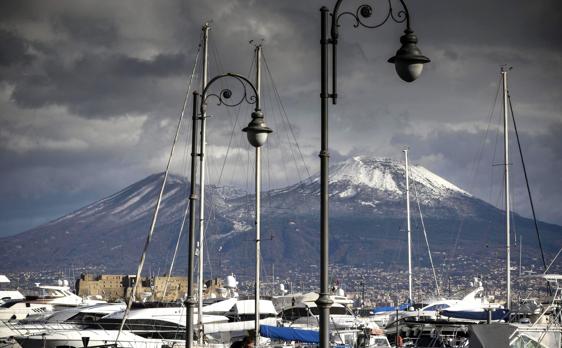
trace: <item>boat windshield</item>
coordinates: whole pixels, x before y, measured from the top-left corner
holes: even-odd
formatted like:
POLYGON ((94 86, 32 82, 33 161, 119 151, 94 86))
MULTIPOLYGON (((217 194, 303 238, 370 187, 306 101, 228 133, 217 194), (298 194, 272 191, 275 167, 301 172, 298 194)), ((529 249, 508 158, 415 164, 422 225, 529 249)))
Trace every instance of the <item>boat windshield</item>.
MULTIPOLYGON (((350 313, 348 312, 346 307, 339 307, 333 306, 331 307, 330 308, 330 314, 333 315, 349 315, 350 313)), ((320 312, 318 307, 312 307, 310 309, 313 315, 319 315, 320 312)))
POLYGON ((442 304, 437 304, 433 305, 423 308, 424 311, 436 311, 450 307, 448 304, 440 303, 442 304))
POLYGON ((66 294, 62 291, 58 289, 44 288, 39 288, 38 290, 40 295, 38 296, 45 298, 59 298, 69 296, 66 294))
MULTIPOLYGON (((22 301, 10 301, 0 304, 0 308, 9 308, 22 301)), ((29 307, 29 304, 28 305, 29 307)))

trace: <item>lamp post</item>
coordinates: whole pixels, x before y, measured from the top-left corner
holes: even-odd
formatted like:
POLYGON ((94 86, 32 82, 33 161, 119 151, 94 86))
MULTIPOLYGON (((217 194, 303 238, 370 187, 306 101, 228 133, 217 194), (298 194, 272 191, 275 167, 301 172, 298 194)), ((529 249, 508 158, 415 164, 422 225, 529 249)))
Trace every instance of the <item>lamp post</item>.
POLYGON ((256 97, 257 95, 255 110, 251 115, 252 119, 250 123, 243 130, 247 135, 248 142, 255 148, 255 194, 256 198, 255 203, 255 209, 256 245, 255 249, 256 253, 255 288, 255 335, 254 344, 256 348, 259 344, 260 314, 260 251, 261 235, 260 206, 261 202, 260 198, 261 190, 261 146, 265 144, 268 134, 273 131, 267 126, 264 120, 264 115, 261 111, 260 99, 261 93, 261 51, 262 47, 260 43, 255 47, 256 59, 256 97))
POLYGON ((204 88, 202 94, 203 98, 200 104, 200 115, 206 114, 207 100, 212 97, 217 99, 219 105, 224 105, 228 107, 235 107, 245 102, 256 105, 251 115, 252 120, 242 131, 246 133, 248 141, 255 149, 256 160, 255 171, 255 193, 256 197, 255 208, 256 244, 256 260, 255 311, 256 315, 255 326, 255 344, 258 345, 259 333, 259 311, 260 287, 259 283, 260 267, 260 202, 261 180, 261 147, 267 140, 268 134, 273 131, 266 124, 264 118, 264 114, 261 110, 260 97, 260 70, 259 65, 261 53, 261 45, 256 46, 257 65, 256 80, 255 85, 248 79, 242 75, 231 73, 216 76, 209 81, 204 88), (232 90, 228 89, 223 89, 217 94, 208 92, 213 83, 223 78, 230 78, 240 83, 243 92, 239 100, 229 101, 232 97, 232 90))
POLYGON ((400 39, 401 45, 396 54, 387 61, 393 63, 400 78, 407 82, 411 82, 418 78, 422 71, 424 64, 431 60, 424 56, 416 45, 417 39, 410 27, 410 18, 408 10, 403 0, 400 0, 401 10, 395 11, 392 6, 392 0, 388 0, 388 11, 378 23, 370 24, 365 21, 373 15, 373 7, 364 3, 353 12, 345 11, 340 13, 340 7, 343 0, 337 0, 332 12, 325 6, 320 9, 321 15, 321 91, 320 95, 321 103, 321 149, 319 155, 321 161, 320 166, 320 221, 321 237, 320 294, 316 302, 320 313, 320 348, 329 348, 329 310, 332 302, 329 296, 328 271, 329 242, 328 195, 328 171, 329 161, 328 138, 328 99, 332 99, 332 103, 336 105, 337 97, 337 45, 339 37, 339 19, 345 15, 351 16, 355 21, 354 27, 378 28, 390 20, 399 23, 406 22, 406 28, 403 35, 400 39), (328 45, 332 46, 332 93, 328 91, 329 70, 328 65, 328 45), (328 14, 331 14, 330 38, 328 38, 328 14))
POLYGON ((194 275, 195 253, 195 203, 198 198, 196 191, 197 151, 197 107, 199 96, 197 92, 193 92, 192 126, 191 162, 190 183, 189 225, 188 248, 188 268, 187 291, 187 297, 184 305, 187 307, 186 324, 186 348, 192 348, 193 344, 193 320, 194 308, 197 303, 193 296, 193 281, 194 275))
MULTIPOLYGON (((200 113, 199 118, 201 127, 200 136, 199 177, 199 222, 198 275, 198 313, 202 313, 203 309, 204 269, 205 237, 205 204, 206 172, 205 156, 206 150, 206 125, 207 117, 205 113, 200 113)), ((206 22, 202 28, 202 47, 203 51, 201 85, 202 91, 207 84, 208 74, 208 45, 210 25, 206 22)), ((203 323, 201 314, 198 317, 198 327, 199 335, 198 344, 203 345, 202 337, 203 323)), ((201 101, 205 99, 205 93, 200 96, 201 101)))

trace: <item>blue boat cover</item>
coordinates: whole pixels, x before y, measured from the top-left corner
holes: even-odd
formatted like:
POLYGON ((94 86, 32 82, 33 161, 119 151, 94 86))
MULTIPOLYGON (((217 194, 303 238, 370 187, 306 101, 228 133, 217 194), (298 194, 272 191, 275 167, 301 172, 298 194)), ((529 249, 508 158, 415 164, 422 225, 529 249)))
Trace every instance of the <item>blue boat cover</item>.
MULTIPOLYGON (((484 321, 488 319, 488 313, 486 310, 478 311, 460 311, 442 310, 440 313, 445 316, 456 318, 474 320, 479 320, 484 321)), ((509 316, 509 310, 505 309, 498 308, 492 311, 492 320, 496 321, 504 319, 509 316)))
POLYGON ((371 311, 375 314, 377 313, 388 312, 393 312, 397 310, 399 311, 403 311, 408 309, 411 304, 409 303, 404 303, 400 305, 396 307, 397 306, 388 306, 376 307, 371 311))
POLYGON ((265 325, 260 325, 260 335, 268 338, 277 339, 285 341, 294 341, 306 343, 320 343, 319 335, 319 331, 297 329, 282 327, 277 327, 265 325))

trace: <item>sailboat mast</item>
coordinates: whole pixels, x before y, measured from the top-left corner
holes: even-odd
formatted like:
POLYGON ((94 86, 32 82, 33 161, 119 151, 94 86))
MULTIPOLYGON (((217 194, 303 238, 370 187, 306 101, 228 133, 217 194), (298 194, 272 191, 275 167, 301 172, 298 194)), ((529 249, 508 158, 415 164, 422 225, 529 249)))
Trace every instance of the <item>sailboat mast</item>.
MULTIPOLYGON (((255 193, 256 197, 255 206, 256 245, 256 266, 255 299, 255 347, 259 347, 260 327, 260 246, 260 236, 261 232, 260 217, 260 209, 261 201, 260 203, 261 183, 261 147, 256 145, 255 150, 256 161, 255 168, 255 193)), ((255 49, 256 57, 256 92, 257 94, 256 103, 259 103, 261 92, 261 66, 260 62, 261 58, 261 44, 258 44, 255 49)), ((261 109, 261 105, 256 105, 256 109, 261 109)))
POLYGON ((407 220, 407 231, 408 253, 408 276, 409 296, 409 300, 413 301, 412 282, 412 264, 411 241, 411 233, 410 210, 410 206, 409 183, 409 176, 408 153, 408 149, 404 149, 403 151, 405 155, 405 160, 406 182, 406 198, 407 220))
POLYGON ((511 282, 510 251, 510 202, 509 179, 509 159, 508 118, 507 77, 507 71, 503 66, 501 70, 503 87, 503 101, 504 123, 504 157, 505 179, 505 199, 506 221, 506 257, 507 279, 507 310, 511 309, 511 282))
POLYGON ((519 242, 519 275, 521 278, 522 272, 522 251, 523 235, 520 235, 519 242))
MULTIPOLYGON (((198 329, 199 327, 198 343, 202 345, 203 341, 202 333, 203 331, 203 289, 204 277, 203 273, 204 255, 204 242, 205 220, 205 161, 206 139, 206 112, 204 107, 201 115, 200 158, 200 163, 199 167, 200 175, 200 192, 199 227, 199 243, 198 266, 198 329)), ((203 56, 202 91, 204 91, 207 84, 208 74, 208 34, 210 26, 206 23, 202 28, 203 34, 203 56)), ((204 103, 206 95, 201 94, 201 102, 204 103)))

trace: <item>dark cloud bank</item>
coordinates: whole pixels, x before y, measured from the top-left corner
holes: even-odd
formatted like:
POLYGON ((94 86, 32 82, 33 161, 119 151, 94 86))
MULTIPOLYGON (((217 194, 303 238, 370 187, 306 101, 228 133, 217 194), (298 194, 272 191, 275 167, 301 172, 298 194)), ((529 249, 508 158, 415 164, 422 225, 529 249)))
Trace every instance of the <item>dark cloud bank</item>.
MULTIPOLYGON (((265 55, 310 170, 317 171, 319 140, 319 43, 319 7, 331 2, 309 1, 225 1, 187 1, 31 1, 1 2, 0 9, 0 154, 1 235, 17 233, 107 195, 140 178, 163 169, 200 36, 200 26, 207 20, 212 20, 210 74, 228 71, 247 73, 253 53, 248 40, 265 38, 265 55)), ((562 44, 558 30, 562 12, 560 1, 437 1, 409 2, 413 25, 424 53, 432 59, 420 80, 411 85, 400 82, 386 59, 395 53, 403 27, 390 23, 377 30, 354 29, 350 20, 342 21, 339 65, 340 97, 338 105, 330 108, 332 161, 357 153, 400 158, 402 146, 410 146, 412 160, 496 205, 497 182, 491 186, 491 177, 498 178, 498 170, 491 167, 500 148, 496 147, 497 111, 486 138, 490 110, 497 88, 500 64, 511 64, 510 84, 539 218, 562 225, 562 213, 556 208, 561 194, 562 119, 561 112, 562 44), (472 169, 484 140, 488 141, 478 172, 472 169)), ((216 120, 209 136, 212 143, 224 147, 233 123, 216 120)), ((522 215, 529 215, 522 179, 514 175, 515 206, 522 215)), ((286 134, 277 126, 279 137, 271 141, 278 144, 286 134)), ((514 160, 514 172, 521 164, 514 160)))

